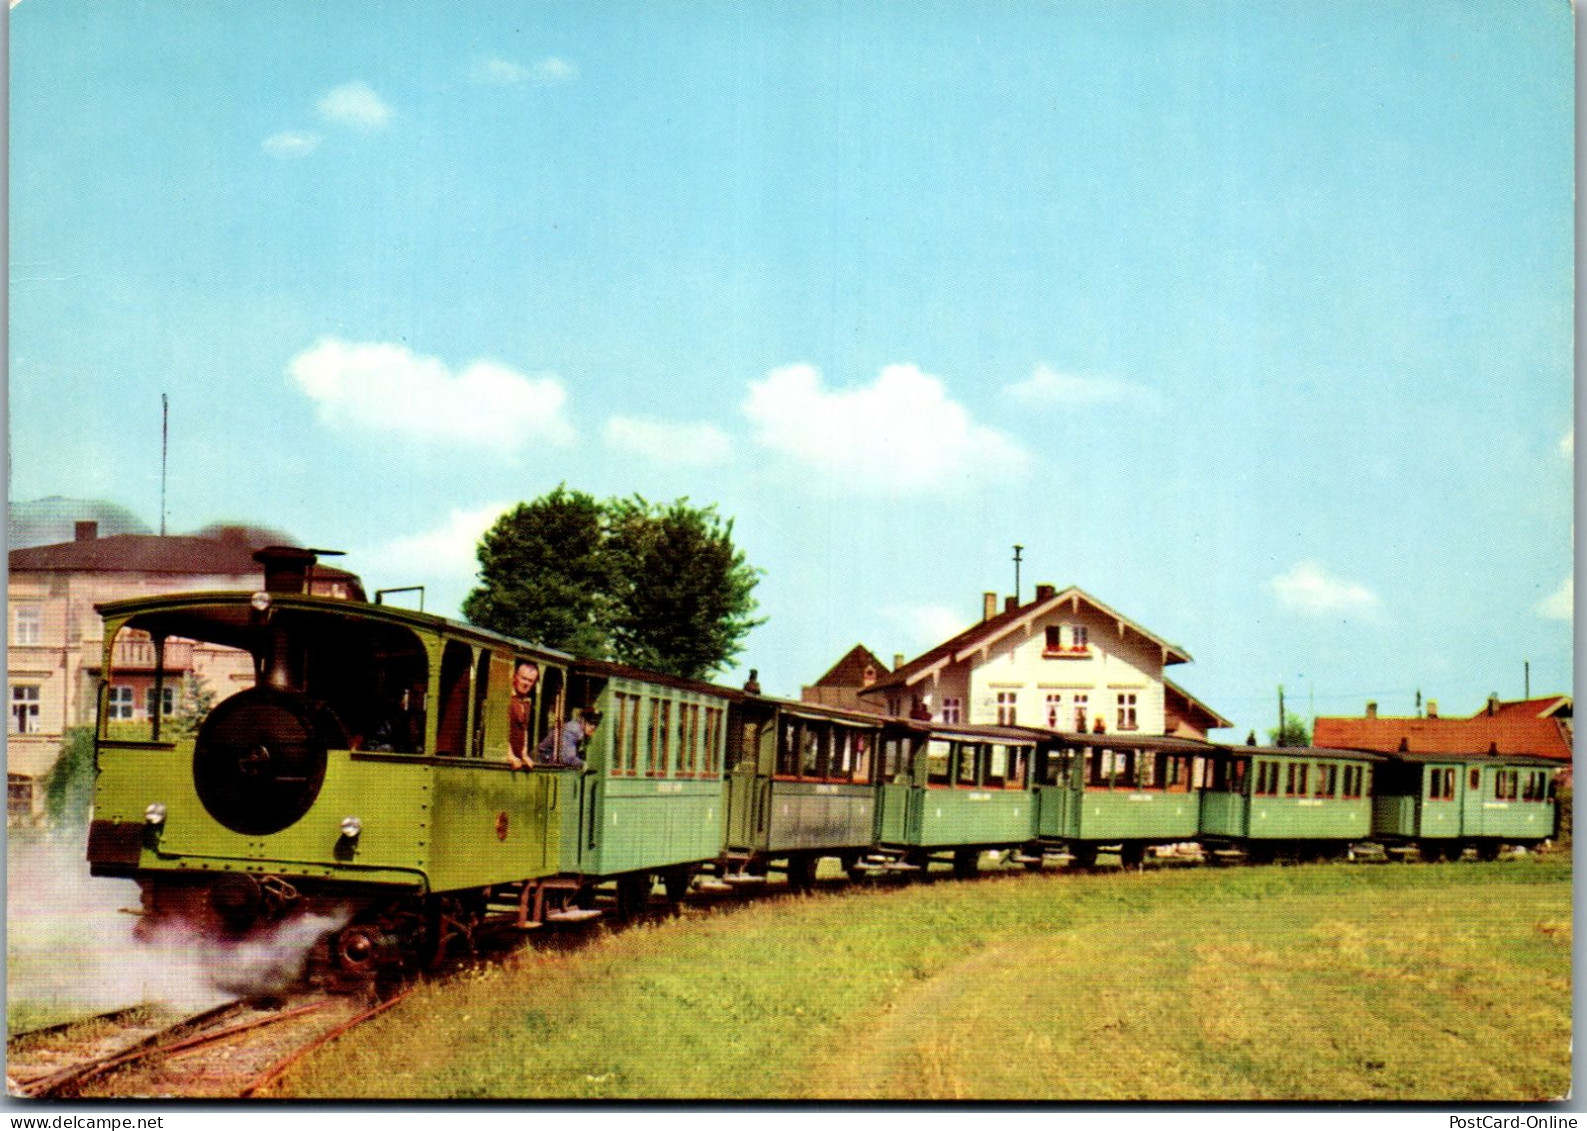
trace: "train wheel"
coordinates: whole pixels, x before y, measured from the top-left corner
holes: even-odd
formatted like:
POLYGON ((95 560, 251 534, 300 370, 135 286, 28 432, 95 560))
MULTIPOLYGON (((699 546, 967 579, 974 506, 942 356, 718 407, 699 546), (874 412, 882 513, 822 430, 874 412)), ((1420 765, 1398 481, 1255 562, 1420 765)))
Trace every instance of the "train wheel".
POLYGON ((786 872, 789 889, 800 892, 809 892, 814 884, 817 862, 817 857, 812 854, 797 854, 789 857, 786 863, 786 872))
POLYGON ((1255 842, 1247 844, 1246 855, 1249 862, 1253 864, 1263 865, 1272 863, 1276 856, 1275 846, 1265 842, 1255 842))
POLYGON ((634 918, 644 911, 648 904, 653 884, 651 876, 645 873, 623 875, 616 880, 616 912, 619 919, 626 920, 634 918))
POLYGON ((1479 841, 1476 845, 1478 859, 1487 862, 1496 861, 1500 855, 1501 847, 1500 843, 1496 841, 1479 841))
POLYGON ((1119 853, 1121 865, 1126 868, 1140 868, 1144 859, 1145 845, 1139 842, 1127 842, 1122 845, 1119 853))
POLYGON ((1418 844, 1419 855, 1424 863, 1438 863, 1444 855, 1444 846, 1438 841, 1423 841, 1418 844))
POLYGON ((692 882, 692 871, 687 868, 680 868, 670 870, 663 874, 663 882, 667 899, 674 904, 680 903, 686 895, 692 882))
POLYGON ((953 863, 953 875, 959 879, 968 879, 976 877, 979 873, 979 864, 980 852, 975 849, 962 848, 954 850, 953 863))
POLYGON ((855 853, 848 853, 841 856, 841 865, 851 882, 864 879, 867 874, 866 870, 860 867, 860 855, 855 853))
POLYGON ((1091 844, 1070 846, 1073 867, 1089 869, 1095 867, 1098 853, 1097 847, 1091 844))

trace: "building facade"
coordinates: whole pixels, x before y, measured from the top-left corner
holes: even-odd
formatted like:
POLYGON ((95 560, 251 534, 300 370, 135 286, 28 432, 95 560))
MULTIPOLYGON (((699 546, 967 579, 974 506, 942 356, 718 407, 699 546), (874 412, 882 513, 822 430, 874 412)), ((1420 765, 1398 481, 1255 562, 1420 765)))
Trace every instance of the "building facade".
POLYGON ((996 593, 984 594, 980 622, 859 691, 859 697, 881 705, 884 714, 925 718, 946 723, 1018 725, 1081 733, 1204 734, 1212 727, 1230 725, 1228 721, 1164 679, 1165 667, 1190 661, 1189 653, 1146 629, 1074 586, 1060 591, 1050 585, 1038 585, 1034 600, 1023 604, 1009 596, 999 611, 996 593))

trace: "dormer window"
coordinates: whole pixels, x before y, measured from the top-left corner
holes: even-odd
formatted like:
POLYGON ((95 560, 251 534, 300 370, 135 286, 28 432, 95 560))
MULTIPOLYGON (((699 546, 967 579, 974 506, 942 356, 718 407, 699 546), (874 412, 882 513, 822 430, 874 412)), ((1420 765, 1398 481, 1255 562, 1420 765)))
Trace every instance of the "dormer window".
POLYGON ((1090 656, 1087 625, 1050 625, 1045 628, 1045 635, 1043 656, 1049 658, 1070 658, 1090 656))

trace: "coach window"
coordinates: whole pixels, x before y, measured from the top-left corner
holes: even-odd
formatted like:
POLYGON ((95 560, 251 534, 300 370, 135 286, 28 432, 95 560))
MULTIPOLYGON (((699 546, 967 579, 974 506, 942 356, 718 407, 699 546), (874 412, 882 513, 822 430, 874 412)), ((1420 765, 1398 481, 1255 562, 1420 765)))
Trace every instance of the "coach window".
POLYGON ((999 743, 990 746, 984 770, 983 784, 990 788, 1003 788, 1008 775, 1008 760, 1010 747, 999 743))
POLYGON ((665 777, 668 771, 672 731, 671 722, 671 701, 653 697, 650 701, 651 720, 649 756, 647 760, 646 777, 665 777))
POLYGON ((439 701, 436 754, 445 757, 460 757, 466 753, 467 715, 469 700, 469 678, 473 663, 472 650, 461 641, 452 640, 445 643, 440 670, 439 701))
POLYGON ((852 779, 856 784, 870 784, 872 780, 871 776, 872 762, 872 736, 863 732, 852 735, 852 744, 854 760, 852 779))
POLYGON ((930 739, 927 745, 927 776, 928 784, 937 785, 948 785, 950 781, 950 764, 952 749, 951 743, 941 739, 930 739))
POLYGON ((958 785, 974 787, 977 783, 978 767, 986 748, 980 744, 956 743, 957 756, 956 779, 958 785))
POLYGON ((775 771, 777 777, 796 777, 798 772, 799 728, 797 721, 785 719, 779 727, 775 771))

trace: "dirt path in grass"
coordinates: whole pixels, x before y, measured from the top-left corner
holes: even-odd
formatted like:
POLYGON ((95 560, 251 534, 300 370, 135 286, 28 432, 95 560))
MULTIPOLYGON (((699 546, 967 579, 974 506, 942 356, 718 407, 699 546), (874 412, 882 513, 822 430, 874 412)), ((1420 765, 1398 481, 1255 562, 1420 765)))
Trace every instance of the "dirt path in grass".
POLYGON ((1074 936, 1072 932, 1045 938, 1024 938, 995 943, 905 989, 880 1015, 846 1036, 812 1067, 805 1079, 808 1098, 865 1099, 973 1099, 957 1067, 967 1053, 963 1020, 966 995, 978 995, 987 981, 1006 969, 1039 969, 1034 962, 1074 936))

